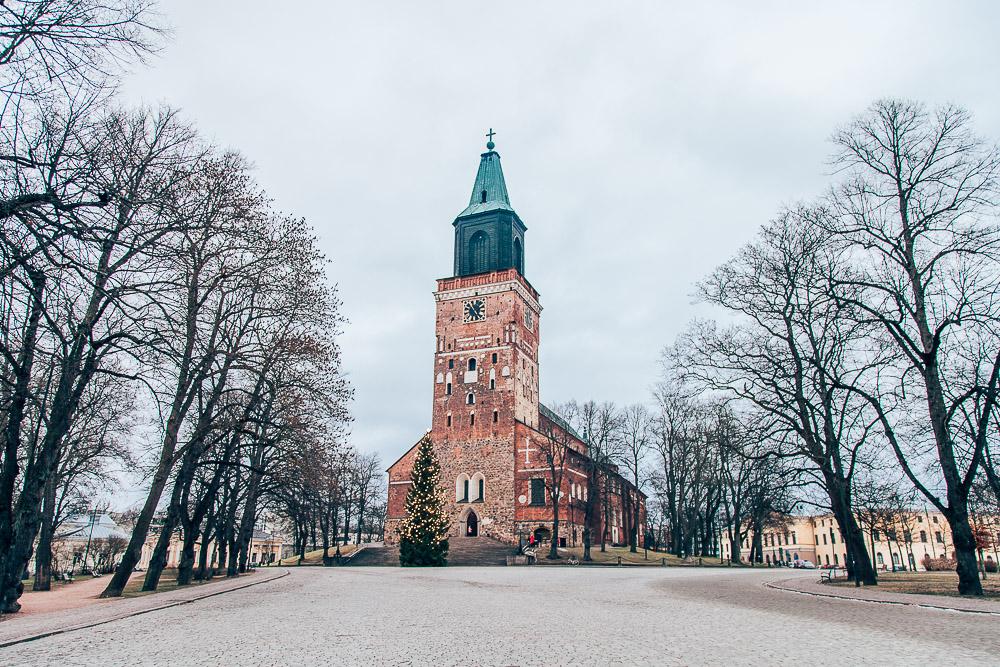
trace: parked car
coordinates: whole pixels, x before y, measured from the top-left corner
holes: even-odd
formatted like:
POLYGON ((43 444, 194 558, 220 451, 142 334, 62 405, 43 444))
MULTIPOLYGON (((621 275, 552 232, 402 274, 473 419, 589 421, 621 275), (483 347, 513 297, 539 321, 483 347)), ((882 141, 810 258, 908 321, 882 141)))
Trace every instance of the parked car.
POLYGON ((804 569, 815 569, 816 565, 812 562, 808 560, 801 560, 797 562, 796 567, 804 569))

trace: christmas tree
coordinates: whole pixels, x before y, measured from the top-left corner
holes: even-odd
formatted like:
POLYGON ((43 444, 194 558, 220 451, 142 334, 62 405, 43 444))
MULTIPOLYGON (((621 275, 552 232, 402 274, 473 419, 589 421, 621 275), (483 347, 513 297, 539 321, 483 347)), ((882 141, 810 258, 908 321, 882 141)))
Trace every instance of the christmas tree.
POLYGON ((429 437, 425 436, 419 443, 415 462, 411 475, 411 487, 406 498, 405 507, 407 514, 400 527, 400 563, 404 566, 443 566, 447 563, 449 519, 445 511, 439 483, 440 468, 433 451, 433 447, 429 437))

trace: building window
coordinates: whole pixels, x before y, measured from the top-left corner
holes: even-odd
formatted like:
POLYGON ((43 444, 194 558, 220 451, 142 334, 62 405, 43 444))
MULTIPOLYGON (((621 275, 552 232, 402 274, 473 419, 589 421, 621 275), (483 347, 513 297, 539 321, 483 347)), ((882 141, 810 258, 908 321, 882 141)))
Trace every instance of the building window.
POLYGON ((496 379, 491 377, 489 381, 489 386, 490 390, 495 390, 496 386, 496 379))
POLYGON ((475 371, 476 369, 476 359, 471 357, 468 361, 468 370, 471 371, 475 371))
POLYGON ((447 422, 446 426, 450 428, 452 425, 452 417, 449 413, 449 415, 447 415, 447 422))
POLYGON ((880 566, 884 565, 884 561, 883 554, 881 553, 877 553, 876 556, 878 565, 880 566))
POLYGON ((463 473, 456 480, 456 502, 468 502, 469 496, 469 479, 467 475, 463 473))
POLYGON ((540 478, 534 478, 530 480, 530 504, 538 506, 545 504, 545 491, 544 480, 540 478))
POLYGON ((453 369, 454 367, 454 359, 449 359, 448 363, 448 367, 449 369, 453 369))
MULTIPOLYGON (((792 544, 797 544, 797 537, 795 532, 792 532, 791 534, 792 540, 792 544)), ((796 559, 798 559, 797 556, 796 559)))
POLYGON ((920 532, 920 541, 925 544, 928 540, 927 539, 927 535, 926 531, 922 530, 920 532))
POLYGON ((493 354, 492 352, 491 360, 494 365, 498 362, 498 354, 494 352, 493 354))
POLYGON ((498 420, 499 414, 497 410, 493 410, 493 423, 498 423, 498 420))
POLYGON ((452 392, 452 383, 448 382, 450 383, 447 383, 445 388, 446 390, 445 394, 451 396, 452 392))
POLYGON ((872 533, 874 542, 875 541, 879 541, 881 540, 880 531, 878 530, 873 530, 872 533))
POLYGON ((935 531, 935 541, 938 543, 943 543, 943 539, 941 531, 935 531))
POLYGON ((486 272, 489 268, 490 246, 490 240, 487 234, 481 230, 474 233, 469 242, 469 251, 470 273, 479 273, 486 272))
POLYGON ((481 193, 481 203, 486 203, 487 201, 487 190, 482 190, 481 193))
POLYGON ((912 542, 912 538, 911 533, 909 530, 904 530, 903 534, 903 538, 905 543, 910 543, 912 542))
POLYGON ((470 413, 470 426, 474 426, 475 424, 475 415, 474 413, 470 413))
POLYGON ((834 565, 839 565, 839 561, 838 556, 836 553, 833 555, 834 559, 834 565))
POLYGON ((827 535, 825 534, 823 534, 823 543, 825 546, 828 542, 827 541, 827 535))
POLYGON ((474 393, 469 392, 467 396, 467 405, 471 405, 475 404, 475 398, 474 393))

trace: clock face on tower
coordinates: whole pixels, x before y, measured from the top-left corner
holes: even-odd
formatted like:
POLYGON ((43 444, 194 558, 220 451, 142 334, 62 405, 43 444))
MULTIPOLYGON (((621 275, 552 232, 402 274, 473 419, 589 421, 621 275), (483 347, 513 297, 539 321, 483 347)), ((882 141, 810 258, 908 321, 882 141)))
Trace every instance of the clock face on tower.
POLYGON ((485 320, 486 316, 486 310, 484 301, 481 299, 474 299, 476 300, 464 301, 464 323, 473 322, 485 320))

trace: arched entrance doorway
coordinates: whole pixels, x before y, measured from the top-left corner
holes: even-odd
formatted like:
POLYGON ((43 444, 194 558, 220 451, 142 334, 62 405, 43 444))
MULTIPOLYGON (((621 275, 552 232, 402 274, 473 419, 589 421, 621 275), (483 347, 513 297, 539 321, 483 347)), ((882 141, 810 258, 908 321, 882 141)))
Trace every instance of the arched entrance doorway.
POLYGON ((478 526, 479 522, 478 517, 475 512, 470 510, 466 520, 466 537, 476 537, 479 535, 478 526))

